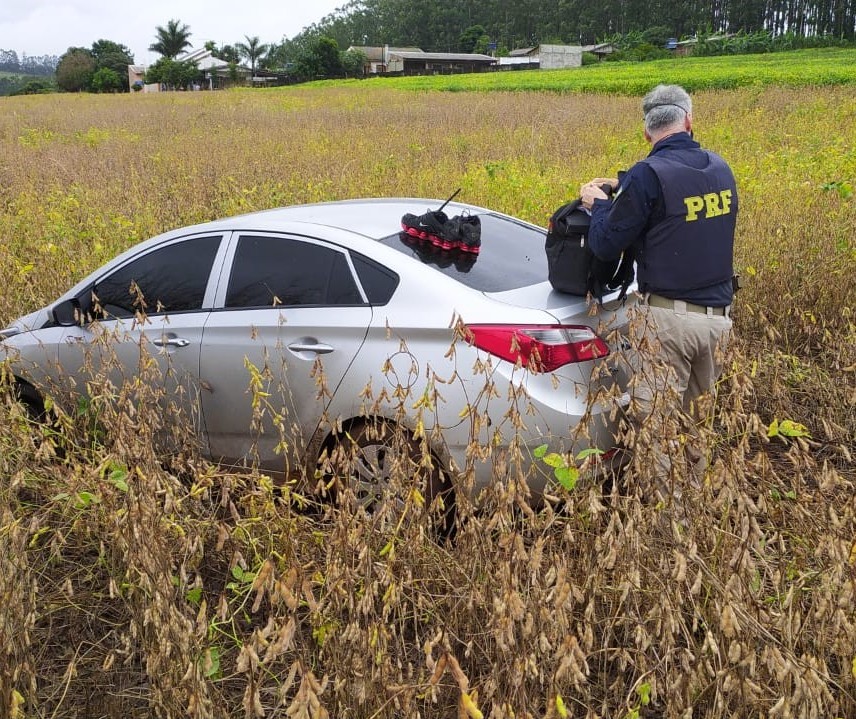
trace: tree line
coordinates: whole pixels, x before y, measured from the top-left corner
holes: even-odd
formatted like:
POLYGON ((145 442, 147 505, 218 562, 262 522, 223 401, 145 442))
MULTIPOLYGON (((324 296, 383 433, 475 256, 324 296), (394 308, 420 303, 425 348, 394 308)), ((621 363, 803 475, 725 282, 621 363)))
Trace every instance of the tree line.
POLYGON ((50 86, 58 61, 58 57, 49 55, 39 56, 24 56, 20 59, 16 51, 0 49, 0 96, 17 93, 23 88, 45 88, 50 86))
POLYGON ((324 35, 335 39, 342 48, 352 45, 415 46, 427 51, 461 51, 463 30, 479 25, 498 52, 545 43, 576 44, 585 45, 649 29, 653 26, 664 27, 671 37, 680 39, 699 34, 766 33, 772 36, 823 37, 846 41, 856 40, 856 0, 682 0, 602 0, 593 3, 588 0, 350 0, 346 5, 305 29, 301 35, 324 35))

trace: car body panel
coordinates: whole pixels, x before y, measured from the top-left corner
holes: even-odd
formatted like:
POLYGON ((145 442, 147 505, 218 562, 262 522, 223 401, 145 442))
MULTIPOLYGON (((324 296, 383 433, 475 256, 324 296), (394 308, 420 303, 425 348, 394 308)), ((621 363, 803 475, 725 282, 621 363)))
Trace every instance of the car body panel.
MULTIPOLYGON (((140 348, 149 350, 169 382, 169 394, 192 416, 206 453, 234 464, 258 460, 265 466, 282 466, 286 446, 291 461, 311 466, 332 426, 342 425, 366 413, 383 415, 432 437, 432 447, 447 468, 468 473, 479 487, 506 470, 508 449, 516 433, 526 471, 543 469, 530 453, 543 442, 564 452, 612 445, 629 378, 622 358, 632 295, 619 301, 616 291, 599 304, 554 291, 546 279, 545 230, 503 214, 461 203, 448 203, 445 213, 479 215, 484 223, 480 255, 441 251, 400 232, 400 216, 441 206, 439 199, 398 198, 341 201, 274 209, 173 230, 131 248, 84 279, 50 305, 15 321, 15 333, 0 342, 20 377, 44 388, 59 363, 66 373, 80 373, 95 337, 115 328, 120 347, 116 350, 126 379, 141 375, 140 348), (197 312, 155 312, 144 319, 131 317, 74 327, 53 327, 51 308, 85 297, 101 281, 150 252, 208 236, 220 238, 197 312), (355 286, 347 303, 242 307, 229 306, 242 238, 324 248, 336 259, 339 275, 355 286), (586 325, 608 340, 612 350, 608 357, 565 365, 551 373, 536 373, 471 345, 466 326, 480 324, 515 325, 586 325), (371 261, 398 279, 394 290, 380 301, 372 297, 357 262, 371 261), (296 431, 283 434, 272 420, 283 413, 296 431)), ((545 473, 534 471, 533 488, 543 488, 545 473)))

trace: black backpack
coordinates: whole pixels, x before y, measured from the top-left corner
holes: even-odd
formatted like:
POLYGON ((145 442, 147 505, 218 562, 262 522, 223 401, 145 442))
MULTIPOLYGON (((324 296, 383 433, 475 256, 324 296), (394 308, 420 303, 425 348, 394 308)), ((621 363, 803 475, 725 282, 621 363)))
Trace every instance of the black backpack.
POLYGON ((590 294, 600 302, 605 293, 621 288, 618 300, 624 300, 628 288, 635 278, 634 256, 630 250, 624 252, 620 259, 612 261, 602 261, 589 249, 588 238, 590 216, 583 208, 580 200, 576 199, 562 206, 554 212, 549 221, 545 247, 548 263, 548 279, 555 290, 570 294, 584 296, 590 294))

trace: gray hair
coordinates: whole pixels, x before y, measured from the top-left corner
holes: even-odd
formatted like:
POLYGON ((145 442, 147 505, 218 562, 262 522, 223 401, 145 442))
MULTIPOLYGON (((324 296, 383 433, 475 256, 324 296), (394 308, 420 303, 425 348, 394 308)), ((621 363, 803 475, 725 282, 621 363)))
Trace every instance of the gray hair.
POLYGON ((642 105, 646 130, 650 133, 667 128, 682 122, 685 116, 692 113, 692 101, 688 93, 681 87, 677 85, 658 85, 643 98, 642 105))

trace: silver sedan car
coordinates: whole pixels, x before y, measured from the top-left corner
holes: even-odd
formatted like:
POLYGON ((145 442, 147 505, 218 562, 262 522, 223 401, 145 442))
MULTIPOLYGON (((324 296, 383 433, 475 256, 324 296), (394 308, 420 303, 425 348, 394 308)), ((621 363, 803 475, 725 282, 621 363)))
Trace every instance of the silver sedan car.
POLYGON ((37 412, 48 393, 58 402, 63 388, 82 393, 85 384, 72 379, 103 361, 105 341, 124 379, 141 375, 142 347, 162 369, 166 400, 184 411, 206 456, 231 466, 256 462, 268 470, 314 472, 343 436, 358 446, 366 462, 362 479, 370 484, 383 475, 385 433, 365 431, 369 422, 402 428, 415 441, 425 439, 444 474, 468 478, 466 485, 478 489, 516 465, 524 469, 535 492, 542 491, 552 472, 533 453, 545 444, 569 458, 590 447, 608 452, 613 446, 629 377, 621 358, 632 295, 620 302, 615 292, 600 303, 554 291, 547 281, 544 229, 500 213, 456 202, 446 206, 446 214, 479 219, 482 242, 478 252, 439 246, 402 230, 402 218, 439 206, 438 200, 400 198, 355 200, 286 207, 173 230, 135 246, 79 282, 56 301, 0 329, 0 359, 9 359, 21 397, 37 412))

